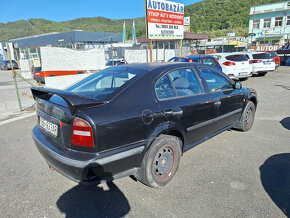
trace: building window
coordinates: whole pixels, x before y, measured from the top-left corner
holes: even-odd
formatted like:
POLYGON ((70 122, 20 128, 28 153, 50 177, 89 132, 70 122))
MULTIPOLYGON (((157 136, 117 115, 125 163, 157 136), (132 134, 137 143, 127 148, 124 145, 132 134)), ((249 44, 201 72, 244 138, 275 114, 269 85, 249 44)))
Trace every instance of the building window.
POLYGON ((272 45, 279 45, 280 40, 272 40, 272 45))
POLYGON ((269 41, 267 40, 263 41, 262 41, 258 44, 263 45, 269 45, 269 41))
POLYGON ((253 20, 253 29, 259 29, 260 27, 260 20, 253 20))
POLYGON ((271 26, 271 18, 267 18, 265 19, 264 20, 264 28, 265 28, 269 29, 271 26))
POLYGON ((286 25, 289 26, 290 26, 290 16, 287 16, 286 25))
POLYGON ((275 20, 275 27, 282 27, 282 25, 283 17, 276 17, 275 20))

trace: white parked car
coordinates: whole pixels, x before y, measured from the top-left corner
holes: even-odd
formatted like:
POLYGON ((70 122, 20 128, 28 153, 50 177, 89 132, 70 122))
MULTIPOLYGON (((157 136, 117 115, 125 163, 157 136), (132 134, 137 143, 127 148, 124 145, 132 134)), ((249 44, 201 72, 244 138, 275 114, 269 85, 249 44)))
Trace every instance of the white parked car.
POLYGON ((252 73, 254 74, 263 75, 261 76, 268 74, 266 73, 271 72, 275 70, 276 66, 274 61, 271 56, 267 53, 263 52, 237 52, 234 54, 242 54, 247 56, 252 64, 252 73))
POLYGON ((252 67, 249 60, 246 56, 246 55, 241 54, 229 53, 217 53, 213 54, 209 54, 212 56, 216 58, 220 64, 222 68, 222 71, 231 78, 236 80, 251 77, 252 67))

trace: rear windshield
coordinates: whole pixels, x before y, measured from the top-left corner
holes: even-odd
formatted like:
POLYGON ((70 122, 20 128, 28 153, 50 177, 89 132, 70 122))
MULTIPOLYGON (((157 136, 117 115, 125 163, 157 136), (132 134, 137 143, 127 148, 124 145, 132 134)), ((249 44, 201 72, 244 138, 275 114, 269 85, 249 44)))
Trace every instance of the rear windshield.
POLYGON ((201 63, 214 66, 217 67, 219 67, 219 65, 215 59, 213 58, 201 58, 200 61, 201 63))
POLYGON ((278 57, 277 53, 275 52, 271 52, 269 53, 271 57, 278 57))
POLYGON ((231 56, 227 56, 226 59, 230 61, 240 62, 244 61, 248 61, 248 58, 244 55, 229 55, 231 56))
POLYGON ((265 53, 260 53, 262 54, 253 54, 253 59, 272 59, 270 55, 265 53))
POLYGON ((135 73, 129 72, 127 67, 112 67, 114 68, 109 68, 102 71, 94 74, 71 86, 71 87, 67 88, 67 90, 77 94, 88 96, 103 100, 105 99, 112 93, 121 87, 136 76, 139 73, 135 73))

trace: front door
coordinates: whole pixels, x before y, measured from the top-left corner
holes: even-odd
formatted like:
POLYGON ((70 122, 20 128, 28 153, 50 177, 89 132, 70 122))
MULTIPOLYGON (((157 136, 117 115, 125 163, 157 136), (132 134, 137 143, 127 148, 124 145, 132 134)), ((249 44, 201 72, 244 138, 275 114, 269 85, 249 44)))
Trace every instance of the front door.
POLYGON ((212 129, 213 133, 217 132, 227 127, 232 125, 237 122, 240 118, 242 113, 242 109, 241 104, 243 96, 242 96, 240 91, 235 89, 234 86, 230 80, 220 74, 217 70, 210 68, 200 68, 202 74, 206 81, 210 90, 211 94, 210 93, 211 98, 214 102, 214 116, 213 125, 212 129))

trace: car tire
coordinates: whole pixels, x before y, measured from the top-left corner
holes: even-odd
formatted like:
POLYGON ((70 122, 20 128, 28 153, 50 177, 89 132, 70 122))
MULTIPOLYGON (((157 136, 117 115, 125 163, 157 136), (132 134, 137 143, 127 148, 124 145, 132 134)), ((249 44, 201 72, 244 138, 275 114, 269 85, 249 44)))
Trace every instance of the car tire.
POLYGON ((146 185, 150 187, 158 188, 159 187, 164 186, 173 178, 176 173, 178 169, 182 151, 181 146, 182 148, 182 141, 178 137, 167 135, 161 135, 156 138, 147 152, 143 160, 141 168, 141 178, 136 178, 141 182, 146 185))
POLYGON ((241 120, 240 127, 238 129, 244 132, 250 130, 254 122, 256 109, 255 106, 255 104, 251 101, 249 101, 246 106, 243 112, 241 120))
POLYGON ((260 71, 259 76, 264 76, 268 73, 266 72, 261 72, 260 71))

